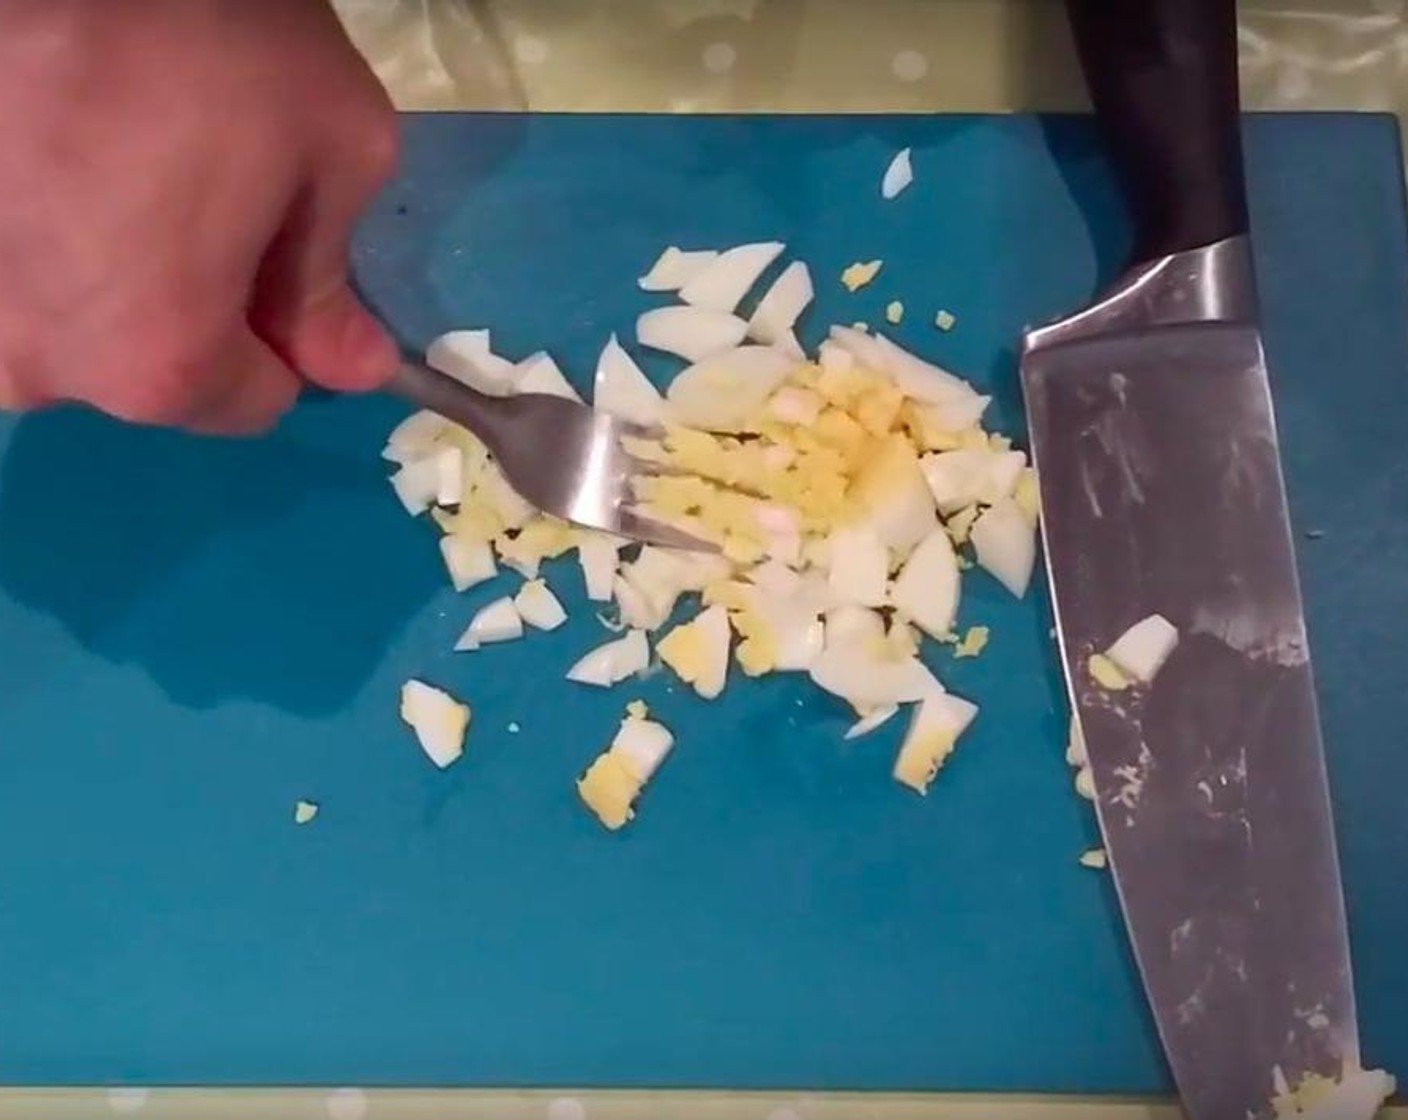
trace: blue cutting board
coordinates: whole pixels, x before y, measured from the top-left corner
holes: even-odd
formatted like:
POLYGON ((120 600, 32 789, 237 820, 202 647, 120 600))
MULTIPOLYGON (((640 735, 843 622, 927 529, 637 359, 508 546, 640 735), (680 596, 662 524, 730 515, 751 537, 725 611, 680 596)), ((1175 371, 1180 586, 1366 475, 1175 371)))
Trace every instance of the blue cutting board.
MULTIPOLYGON (((571 562, 551 570, 576 614, 563 630, 472 656, 449 652, 469 614, 499 588, 449 592, 429 527, 405 518, 383 481, 380 441, 402 410, 390 400, 309 401, 265 441, 227 444, 126 428, 75 409, 2 422, 0 457, 0 1081, 830 1087, 863 1089, 1156 1090, 1169 1084, 1126 952, 1108 879, 1075 864, 1095 835, 1061 758, 1066 723, 1040 589, 1018 604, 978 572, 968 581, 961 621, 993 627, 987 655, 939 671, 985 712, 925 800, 888 779, 899 726, 844 744, 845 712, 796 678, 740 681, 710 706, 661 675, 611 694, 566 685, 562 671, 602 637, 571 562), (625 700, 644 696, 680 739, 628 831, 608 836, 577 804, 572 779, 611 737, 625 700), (413 674, 452 688, 475 706, 467 757, 445 774, 431 768, 396 717, 398 687, 413 674), (323 806, 309 827, 290 819, 300 797, 323 806)), ((813 265, 820 293, 802 333, 813 343, 829 321, 879 320, 891 298, 909 308, 898 336, 995 391, 997 425, 1019 430, 1013 347, 1022 326, 1078 304, 1117 267, 1126 237, 1119 206, 1088 121, 990 117, 722 118, 440 116, 407 118, 405 171, 364 224, 356 256, 360 282, 411 347, 450 327, 490 324, 504 354, 548 347, 582 385, 605 338, 653 303, 633 282, 665 243, 710 247, 775 236, 813 265), (879 175, 901 146, 913 146, 916 184, 894 202, 879 200, 879 175), (886 262, 874 285, 848 296, 836 279, 844 264, 875 256, 886 262), (930 325, 939 306, 959 315, 950 335, 930 325)), ((1300 116, 1249 120, 1249 157, 1267 327, 1295 511, 1302 552, 1354 930, 1366 1054, 1373 1062, 1408 1070, 1408 891, 1408 573, 1408 283, 1398 141, 1388 117, 1300 116)))

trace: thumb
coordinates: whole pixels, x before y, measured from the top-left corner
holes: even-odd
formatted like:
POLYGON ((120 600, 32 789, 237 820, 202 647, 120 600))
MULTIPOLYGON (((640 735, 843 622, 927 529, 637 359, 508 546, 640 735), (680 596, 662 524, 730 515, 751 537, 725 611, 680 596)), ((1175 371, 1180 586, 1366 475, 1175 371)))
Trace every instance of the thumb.
POLYGON ((399 350, 388 331, 366 308, 348 284, 352 228, 363 207, 389 175, 394 159, 394 148, 374 150, 328 162, 294 200, 258 271, 251 302, 250 321, 256 331, 282 358, 308 380, 333 390, 354 391, 373 389, 387 380, 399 365, 399 350))

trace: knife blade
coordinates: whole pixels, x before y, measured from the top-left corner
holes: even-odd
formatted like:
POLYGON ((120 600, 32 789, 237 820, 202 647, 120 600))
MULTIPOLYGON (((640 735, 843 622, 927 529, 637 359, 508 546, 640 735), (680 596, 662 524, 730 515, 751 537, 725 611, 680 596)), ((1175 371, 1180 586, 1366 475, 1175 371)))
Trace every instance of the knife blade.
POLYGON ((1256 299, 1238 130, 1235 10, 1232 0, 1069 0, 1068 9, 1087 81, 1135 219, 1135 265, 1088 309, 1025 335, 1021 374, 1043 509, 1043 533, 1064 669, 1094 779, 1100 823, 1135 956, 1186 1114, 1197 1120, 1271 1116, 1274 1096, 1314 1075, 1337 1079, 1360 1060, 1345 916, 1314 686, 1256 299), (1110 691, 1091 678, 1088 661, 1133 624, 1155 612, 1174 622, 1183 637, 1166 666, 1148 686, 1110 691))

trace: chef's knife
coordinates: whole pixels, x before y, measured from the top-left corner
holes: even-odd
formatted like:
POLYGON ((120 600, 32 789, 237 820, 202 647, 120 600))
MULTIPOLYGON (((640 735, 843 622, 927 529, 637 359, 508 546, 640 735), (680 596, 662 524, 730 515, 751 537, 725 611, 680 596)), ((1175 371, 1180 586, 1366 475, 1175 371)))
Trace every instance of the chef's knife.
POLYGON ((1043 506, 1046 551, 1065 670, 1093 772, 1101 825, 1136 957, 1186 1113, 1197 1120, 1233 1120, 1268 1115, 1277 1086, 1358 1067, 1359 1051, 1343 903, 1314 690, 1257 310, 1238 126, 1236 34, 1234 0, 1069 0, 1068 7, 1087 81, 1135 222, 1135 264, 1090 307, 1025 336, 1022 377, 1043 506), (1094 683, 1087 662, 1132 624, 1157 612, 1180 628, 1181 642, 1151 685, 1113 692, 1094 683))

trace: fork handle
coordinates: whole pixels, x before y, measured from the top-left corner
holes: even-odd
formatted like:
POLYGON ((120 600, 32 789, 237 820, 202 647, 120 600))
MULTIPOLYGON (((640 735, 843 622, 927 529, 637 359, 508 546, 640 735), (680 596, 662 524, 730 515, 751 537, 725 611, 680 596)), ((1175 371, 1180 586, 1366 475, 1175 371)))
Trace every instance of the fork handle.
POLYGON ((482 440, 492 453, 497 453, 497 443, 503 427, 505 404, 504 399, 488 395, 421 363, 405 359, 386 385, 388 391, 420 407, 434 412, 467 428, 482 440))
POLYGON ((1207 245, 1249 231, 1239 123, 1236 0, 1067 0, 1068 14, 1087 84, 1135 219, 1136 263, 1207 245))

